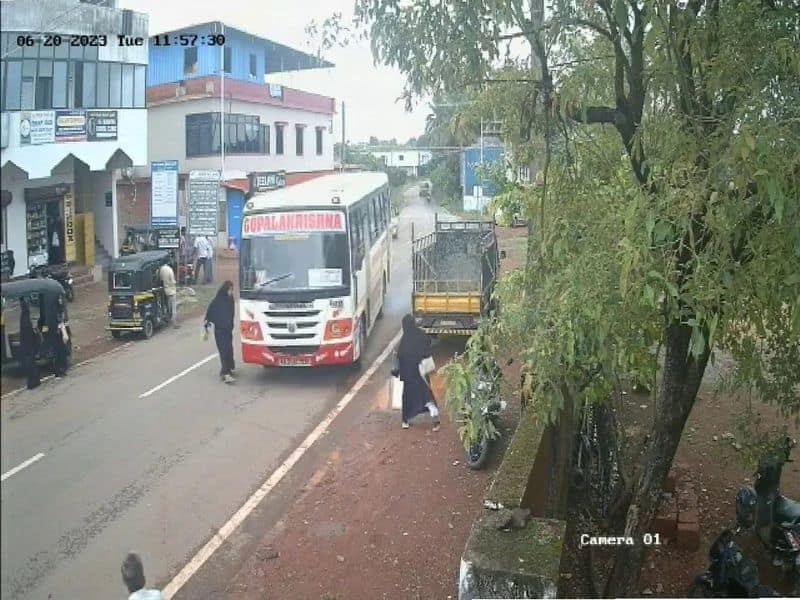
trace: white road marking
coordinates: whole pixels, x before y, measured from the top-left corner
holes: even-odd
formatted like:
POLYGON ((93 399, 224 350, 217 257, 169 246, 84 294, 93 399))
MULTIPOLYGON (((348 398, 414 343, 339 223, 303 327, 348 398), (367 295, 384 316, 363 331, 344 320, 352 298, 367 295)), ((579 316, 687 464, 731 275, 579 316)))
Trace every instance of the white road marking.
POLYGON ((170 600, 202 566, 282 479, 318 439, 324 435, 335 418, 340 414, 372 377, 400 340, 402 332, 398 332, 381 354, 328 414, 305 439, 256 491, 218 531, 207 543, 169 583, 162 591, 163 600, 170 600))
MULTIPOLYGON (((110 350, 71 366, 73 368, 77 368, 85 365, 120 351, 136 342, 127 342, 110 350)), ((22 387, 10 391, 0 397, 0 399, 5 399, 26 390, 28 387, 22 387)), ((48 375, 40 379, 41 382, 47 381, 54 378, 54 375, 48 375)))
POLYGON ((4 481, 15 474, 39 460, 46 455, 43 453, 39 453, 17 466, 3 474, 0 478, 0 481, 4 481))
POLYGON ((215 352, 182 371, 176 375, 171 377, 165 381, 144 393, 139 396, 140 399, 145 398, 160 390, 194 370, 198 368, 218 356, 215 352))

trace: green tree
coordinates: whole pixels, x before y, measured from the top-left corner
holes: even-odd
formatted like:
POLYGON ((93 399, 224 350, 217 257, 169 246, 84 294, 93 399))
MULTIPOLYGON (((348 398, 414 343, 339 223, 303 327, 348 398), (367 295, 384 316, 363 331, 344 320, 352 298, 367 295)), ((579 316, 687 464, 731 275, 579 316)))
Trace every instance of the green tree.
POLYGON ((398 3, 394 0, 359 0, 356 13, 369 31, 375 58, 407 74, 406 99, 477 85, 483 101, 501 111, 506 135, 517 136, 517 149, 544 153, 542 176, 530 201, 538 205, 541 245, 529 245, 527 268, 505 284, 506 305, 495 335, 517 335, 526 356, 525 386, 541 413, 551 418, 574 402, 602 401, 626 379, 656 381, 654 426, 641 464, 632 473, 624 515, 625 530, 638 544, 620 548, 604 593, 610 596, 624 596, 635 582, 646 550, 640 542, 655 513, 662 482, 670 466, 713 350, 729 351, 738 363, 735 380, 797 416, 800 354, 800 185, 800 9, 793 0, 689 0, 680 4, 665 0, 554 0, 545 21, 541 3, 518 0, 456 0, 398 3), (520 58, 512 58, 511 41, 522 40, 529 51, 520 58))

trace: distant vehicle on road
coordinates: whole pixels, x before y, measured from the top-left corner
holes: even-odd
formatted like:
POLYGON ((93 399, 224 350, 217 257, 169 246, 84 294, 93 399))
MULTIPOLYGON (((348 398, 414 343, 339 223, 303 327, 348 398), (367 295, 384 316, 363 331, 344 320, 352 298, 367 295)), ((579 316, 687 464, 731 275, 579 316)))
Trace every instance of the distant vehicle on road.
POLYGON ((240 321, 243 362, 268 367, 307 367, 336 364, 360 364, 370 331, 382 315, 390 273, 390 210, 388 178, 385 173, 362 172, 330 175, 289 187, 257 194, 247 201, 243 212, 240 257, 240 321))
POLYGON ((399 232, 399 212, 395 206, 391 206, 391 219, 390 226, 392 237, 393 239, 397 239, 399 232))
POLYGON ((431 187, 429 182, 424 181, 419 184, 420 196, 421 198, 425 198, 429 203, 431 199, 431 187))
POLYGON ((169 322, 171 316, 165 292, 159 277, 159 269, 165 264, 175 265, 171 253, 165 250, 151 250, 121 257, 111 262, 108 275, 109 299, 108 313, 109 321, 108 329, 114 338, 119 338, 125 333, 138 333, 147 339, 153 336, 156 329, 169 322))
POLYGON ((429 334, 470 335, 477 329, 480 321, 491 312, 491 297, 497 277, 500 258, 505 257, 504 252, 499 254, 494 221, 440 221, 436 215, 434 232, 416 239, 412 236, 412 268, 413 276, 412 307, 417 325, 429 334))

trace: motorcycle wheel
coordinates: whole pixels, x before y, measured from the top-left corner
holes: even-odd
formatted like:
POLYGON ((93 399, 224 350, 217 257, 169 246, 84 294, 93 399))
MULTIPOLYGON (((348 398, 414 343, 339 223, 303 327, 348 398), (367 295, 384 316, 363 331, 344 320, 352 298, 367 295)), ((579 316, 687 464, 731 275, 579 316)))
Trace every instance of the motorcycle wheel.
POLYGON ((467 452, 466 464, 472 470, 479 470, 484 467, 488 459, 490 446, 489 440, 484 439, 472 444, 467 452))

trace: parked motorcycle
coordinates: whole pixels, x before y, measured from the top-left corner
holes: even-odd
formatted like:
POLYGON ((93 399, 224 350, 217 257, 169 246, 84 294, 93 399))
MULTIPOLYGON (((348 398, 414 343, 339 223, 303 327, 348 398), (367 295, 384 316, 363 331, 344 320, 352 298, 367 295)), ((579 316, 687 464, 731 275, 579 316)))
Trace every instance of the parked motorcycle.
POLYGON ((73 277, 67 264, 54 266, 44 265, 35 265, 31 267, 29 276, 32 278, 51 278, 59 282, 64 289, 67 301, 72 302, 74 299, 73 277))
POLYGON ((736 493, 736 516, 739 529, 753 530, 772 556, 774 565, 782 567, 785 572, 791 574, 793 578, 794 593, 800 595, 800 502, 781 495, 779 488, 784 464, 791 462, 790 455, 791 451, 796 445, 796 441, 787 437, 779 450, 763 458, 760 462, 755 476, 754 487, 745 486, 736 493))
POLYGON ((760 584, 758 570, 755 562, 744 554, 742 550, 734 540, 735 533, 728 529, 721 533, 711 546, 709 553, 709 566, 706 572, 695 578, 689 597, 724 598, 735 598, 778 597, 777 593, 769 587, 760 584))
MULTIPOLYGON (((500 414, 506 409, 507 402, 501 399, 502 370, 493 358, 483 360, 482 367, 476 375, 473 384, 467 392, 464 405, 469 412, 473 406, 481 406, 481 417, 485 423, 479 430, 483 432, 496 432, 500 414)), ((497 437, 486 433, 470 445, 466 452, 466 465, 473 470, 478 470, 484 467, 488 459, 493 442, 497 437)), ((514 359, 510 359, 507 364, 511 365, 514 359)))

